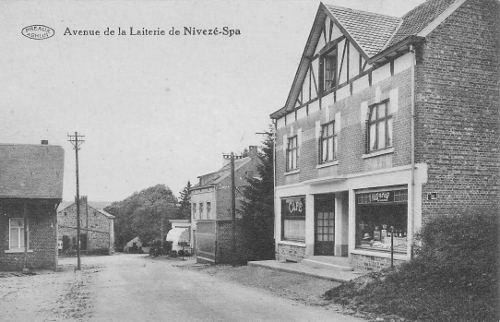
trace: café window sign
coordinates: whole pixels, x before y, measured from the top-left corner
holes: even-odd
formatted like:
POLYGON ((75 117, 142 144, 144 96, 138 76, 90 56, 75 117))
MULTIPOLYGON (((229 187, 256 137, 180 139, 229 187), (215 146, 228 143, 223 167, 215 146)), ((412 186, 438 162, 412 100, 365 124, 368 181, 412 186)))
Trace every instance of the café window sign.
POLYGON ((404 190, 378 191, 377 192, 359 193, 357 196, 357 204, 369 204, 392 203, 406 203, 408 194, 406 189, 404 190))
POLYGON ((300 196, 296 197, 290 197, 282 199, 282 208, 281 206, 282 211, 282 215, 289 217, 294 216, 292 217, 301 216, 305 216, 305 197, 303 196, 300 196))

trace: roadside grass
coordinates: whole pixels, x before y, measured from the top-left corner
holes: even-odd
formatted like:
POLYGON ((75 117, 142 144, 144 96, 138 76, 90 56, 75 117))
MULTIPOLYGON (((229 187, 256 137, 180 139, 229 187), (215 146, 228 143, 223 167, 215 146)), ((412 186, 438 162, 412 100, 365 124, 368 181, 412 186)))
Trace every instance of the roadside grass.
POLYGON ((499 321, 500 317, 499 305, 500 301, 498 285, 498 229, 496 215, 488 215, 477 214, 439 217, 429 222, 423 229, 420 235, 422 245, 415 259, 398 267, 393 271, 389 269, 369 274, 341 285, 326 292, 325 298, 348 308, 379 315, 396 315, 405 319, 423 321, 499 321))

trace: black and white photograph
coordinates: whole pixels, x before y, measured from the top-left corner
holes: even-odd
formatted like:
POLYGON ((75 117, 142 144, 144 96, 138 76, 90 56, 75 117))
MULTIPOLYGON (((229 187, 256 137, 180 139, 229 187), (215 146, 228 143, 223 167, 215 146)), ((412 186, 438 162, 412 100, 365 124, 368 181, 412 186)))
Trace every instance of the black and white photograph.
POLYGON ((390 322, 445 321, 500 322, 500 223, 500 0, 74 0, 0 0, 0 311, 0 321, 140 322, 145 321, 374 321, 390 322))

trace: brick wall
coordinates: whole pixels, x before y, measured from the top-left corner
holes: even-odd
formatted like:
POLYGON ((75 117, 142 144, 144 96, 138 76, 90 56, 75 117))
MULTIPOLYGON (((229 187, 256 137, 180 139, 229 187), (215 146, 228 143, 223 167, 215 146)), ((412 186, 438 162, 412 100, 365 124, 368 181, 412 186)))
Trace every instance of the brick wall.
POLYGON ((428 36, 422 48, 418 48, 417 55, 416 124, 416 162, 424 162, 428 164, 428 183, 424 186, 422 212, 424 222, 432 216, 440 214, 462 213, 472 210, 488 208, 498 213, 500 156, 499 151, 499 57, 499 2, 491 0, 469 0, 428 36), (437 199, 428 201, 425 197, 432 192, 437 192, 437 199))
MULTIPOLYGON (((107 249, 109 253, 113 251, 112 237, 111 233, 113 229, 109 226, 113 224, 113 220, 107 217, 94 208, 89 206, 86 198, 82 198, 80 204, 80 220, 81 234, 87 234, 87 251, 103 250, 107 249)), ((72 240, 76 235, 76 204, 73 204, 58 212, 58 238, 61 239, 66 235, 72 240)))
MULTIPOLYGON (((233 256, 232 221, 224 220, 222 221, 217 221, 217 238, 216 261, 218 264, 231 263, 233 262, 233 256)), ((241 222, 237 220, 236 227, 236 260, 238 263, 242 263, 246 262, 246 258, 244 252, 243 241, 241 229, 241 222)))
POLYGON ((326 176, 339 175, 369 171, 409 164, 410 160, 410 96, 411 92, 410 83, 410 70, 406 69, 395 75, 377 83, 370 87, 335 103, 327 103, 331 98, 323 99, 322 109, 279 129, 277 133, 276 156, 277 186, 291 184, 326 176), (366 102, 370 105, 389 97, 390 90, 398 87, 398 109, 394 116, 393 143, 394 153, 374 158, 364 159, 361 157, 365 152, 365 115, 361 116, 361 103, 366 102), (333 119, 337 112, 340 112, 340 118, 341 130, 339 134, 338 165, 321 169, 316 168, 318 164, 318 141, 315 131, 315 125, 318 120, 323 124, 333 119), (284 176, 286 166, 285 153, 283 146, 283 136, 287 134, 291 137, 291 127, 295 135, 301 129, 302 142, 299 151, 299 174, 284 176), (376 93, 380 89, 381 99, 376 100, 376 93), (328 109, 329 119, 324 109, 328 109))
POLYGON ((300 246, 285 244, 278 244, 277 250, 276 253, 276 258, 277 260, 282 262, 287 261, 291 261, 300 262, 305 256, 305 246, 300 246))
MULTIPOLYGON (((391 262, 390 258, 379 257, 375 256, 371 256, 355 254, 352 254, 350 260, 351 264, 355 270, 360 271, 378 271, 384 268, 387 268, 391 266, 391 262)), ((398 260, 394 259, 394 266, 399 265, 405 262, 404 260, 398 260)))
MULTIPOLYGON (((54 209, 56 202, 44 201, 35 201, 31 200, 28 208, 29 248, 32 252, 28 252, 28 268, 33 269, 45 268, 48 269, 55 269, 57 265, 57 259, 56 248, 57 246, 56 213, 54 209)), ((24 253, 6 253, 9 249, 9 218, 23 218, 23 206, 22 201, 10 201, 0 200, 0 270, 22 270, 24 262, 24 253)))

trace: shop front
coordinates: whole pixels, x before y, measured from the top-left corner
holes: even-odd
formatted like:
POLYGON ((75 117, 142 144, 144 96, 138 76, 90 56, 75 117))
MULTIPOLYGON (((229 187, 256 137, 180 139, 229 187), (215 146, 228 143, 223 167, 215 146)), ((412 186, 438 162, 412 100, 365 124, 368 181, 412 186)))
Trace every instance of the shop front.
POLYGON ((407 253, 408 209, 408 191, 406 187, 388 187, 375 190, 360 190, 356 192, 356 249, 362 249, 380 252, 389 252, 391 251, 403 254, 407 253))

